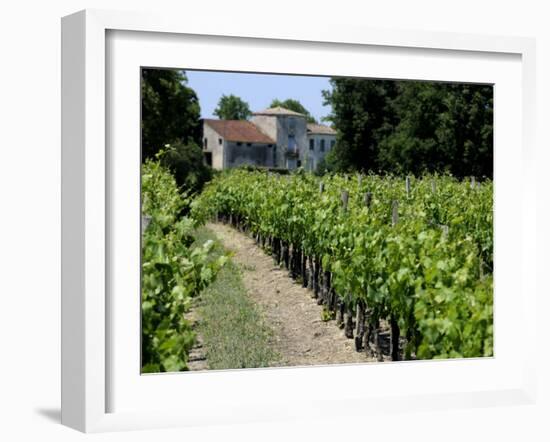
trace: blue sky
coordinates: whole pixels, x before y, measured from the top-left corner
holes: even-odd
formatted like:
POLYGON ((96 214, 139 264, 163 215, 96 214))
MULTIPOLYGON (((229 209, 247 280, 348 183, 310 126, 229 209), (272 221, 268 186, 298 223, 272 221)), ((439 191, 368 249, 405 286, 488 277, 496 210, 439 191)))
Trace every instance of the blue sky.
POLYGON ((319 122, 322 117, 327 116, 330 112, 330 106, 323 106, 323 99, 321 93, 322 89, 330 89, 329 78, 324 77, 237 73, 197 71, 185 71, 188 78, 188 86, 194 89, 199 98, 201 109, 201 118, 218 118, 212 114, 221 96, 232 94, 238 96, 248 103, 252 112, 266 109, 274 98, 282 100, 289 98, 298 99, 319 122))

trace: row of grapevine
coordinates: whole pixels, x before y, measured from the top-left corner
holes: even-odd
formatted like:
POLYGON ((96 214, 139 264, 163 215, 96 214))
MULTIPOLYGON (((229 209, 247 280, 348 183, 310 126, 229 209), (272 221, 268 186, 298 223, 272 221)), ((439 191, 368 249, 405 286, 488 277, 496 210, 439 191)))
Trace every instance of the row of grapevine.
POLYGON ((148 160, 142 167, 142 212, 150 222, 144 227, 142 241, 142 372, 147 373, 170 371, 179 371, 187 369, 188 354, 195 341, 195 335, 184 315, 189 309, 193 297, 212 281, 225 258, 210 262, 207 257, 213 243, 208 242, 201 246, 192 248, 193 238, 191 233, 194 227, 191 218, 179 216, 189 206, 190 200, 179 192, 178 187, 172 175, 156 161, 148 160))
POLYGON ((218 176, 192 204, 192 216, 201 220, 217 217, 247 231, 272 253, 277 262, 289 268, 291 276, 303 282, 345 329, 346 336, 355 338, 356 348, 382 359, 378 333, 381 322, 389 324, 391 331, 391 359, 468 357, 492 355, 493 243, 492 182, 476 183, 447 176, 431 176, 403 179, 394 177, 333 175, 320 178, 307 174, 280 175, 259 171, 234 170, 218 176))

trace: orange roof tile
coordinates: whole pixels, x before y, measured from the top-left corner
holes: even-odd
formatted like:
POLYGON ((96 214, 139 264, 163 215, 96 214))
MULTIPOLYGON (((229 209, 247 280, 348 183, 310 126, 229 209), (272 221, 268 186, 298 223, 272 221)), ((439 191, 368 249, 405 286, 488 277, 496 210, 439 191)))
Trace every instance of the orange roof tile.
POLYGON ((229 141, 235 141, 255 143, 275 144, 274 140, 259 130, 255 124, 245 120, 224 120, 206 119, 203 121, 207 124, 226 140, 229 141))

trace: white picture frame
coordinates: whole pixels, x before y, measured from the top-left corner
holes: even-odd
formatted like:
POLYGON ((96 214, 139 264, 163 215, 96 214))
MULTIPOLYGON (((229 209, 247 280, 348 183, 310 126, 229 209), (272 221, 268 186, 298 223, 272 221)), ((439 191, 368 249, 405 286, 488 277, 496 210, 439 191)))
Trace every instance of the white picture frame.
MULTIPOLYGON (((62 19, 62 423, 85 432, 260 421, 328 415, 357 415, 383 410, 390 411, 533 403, 536 391, 534 357, 535 321, 523 321, 523 359, 517 363, 508 357, 506 341, 515 339, 509 300, 495 301, 495 348, 495 357, 489 360, 466 360, 362 365, 177 374, 140 377, 138 372, 117 372, 125 363, 136 364, 131 355, 140 350, 131 345, 127 355, 116 342, 121 323, 108 292, 112 287, 111 244, 118 239, 116 223, 134 213, 115 205, 121 199, 112 194, 112 171, 119 164, 107 146, 118 141, 116 131, 108 131, 106 122, 117 121, 116 110, 109 108, 111 90, 109 84, 116 81, 117 73, 108 70, 112 63, 136 67, 152 49, 156 55, 154 66, 171 66, 162 54, 192 38, 196 44, 234 42, 232 50, 249 50, 258 54, 263 43, 277 50, 290 48, 296 51, 325 50, 349 59, 357 51, 378 55, 396 51, 413 61, 427 57, 431 63, 431 76, 419 64, 415 75, 396 62, 390 74, 379 71, 383 78, 445 79, 445 64, 453 60, 483 63, 493 60, 510 60, 510 71, 488 66, 486 75, 462 69, 463 81, 499 79, 503 92, 495 97, 495 115, 499 122, 495 132, 495 146, 505 145, 502 171, 511 172, 511 165, 522 163, 517 175, 495 172, 496 211, 501 210, 503 222, 495 221, 503 236, 516 232, 509 242, 514 259, 502 256, 508 243, 495 243, 496 260, 511 285, 495 283, 496 294, 518 288, 514 307, 519 318, 535 318, 535 193, 534 163, 535 47, 533 39, 408 31, 284 25, 229 24, 198 17, 188 22, 177 18, 147 14, 85 10, 62 19), (348 380, 343 389, 324 396, 315 394, 315 377, 339 374, 348 380), (367 372, 378 379, 400 379, 404 382, 378 390, 372 387, 355 389, 351 395, 348 387, 367 372), (196 400, 200 390, 204 397, 190 407, 176 407, 168 391, 181 388, 196 400), (276 394, 283 381, 300 394, 311 394, 307 400, 287 396, 287 404, 276 394), (110 46, 108 35, 128 36, 124 53, 110 46), (111 403, 114 390, 124 397, 120 406, 111 403), (159 404, 158 399, 166 398, 165 405, 146 408, 147 403, 159 404), (411 379, 418 379, 418 389, 408 388, 411 379), (145 404, 133 407, 123 404, 134 404, 143 396, 145 404), (136 53, 136 36, 145 50, 136 53), (437 380, 433 375, 443 371, 448 378, 437 380), (270 401, 262 401, 259 394, 269 392, 270 401), (521 271, 516 276, 511 271, 514 264, 521 271), (519 174, 521 186, 513 185, 519 174), (144 48, 153 40, 154 47, 144 48)), ((216 65, 183 66, 178 61, 173 67, 191 68, 244 69, 223 60, 216 65)), ((259 71, 277 71, 265 64, 259 71)), ((139 332, 132 325, 125 331, 139 332)))

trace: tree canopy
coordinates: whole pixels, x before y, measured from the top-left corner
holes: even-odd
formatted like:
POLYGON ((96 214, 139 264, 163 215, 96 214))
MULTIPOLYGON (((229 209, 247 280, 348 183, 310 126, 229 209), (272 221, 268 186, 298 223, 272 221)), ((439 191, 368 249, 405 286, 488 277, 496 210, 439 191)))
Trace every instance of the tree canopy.
POLYGON ((328 118, 338 130, 336 146, 333 155, 327 158, 326 169, 340 171, 361 170, 365 171, 420 174, 424 172, 448 172, 456 176, 493 177, 493 91, 492 86, 467 84, 407 81, 373 80, 348 78, 332 78, 332 90, 323 92, 325 104, 331 104, 332 112, 328 118))
POLYGON ((385 133, 396 124, 394 113, 391 108, 391 101, 396 95, 396 86, 394 81, 377 81, 348 78, 331 78, 332 91, 323 91, 324 103, 332 106, 332 112, 327 118, 337 129, 337 141, 334 152, 332 168, 339 171, 358 170, 378 170, 378 146, 385 133))
POLYGON ((156 69, 142 69, 142 159, 143 163, 148 158, 154 158, 158 152, 163 151, 161 162, 172 171, 179 186, 192 191, 200 191, 204 183, 211 178, 211 169, 204 164, 202 150, 200 146, 201 132, 199 100, 194 90, 187 86, 187 78, 184 71, 180 70, 156 69))
POLYGON ((283 101, 276 99, 272 100, 270 106, 271 108, 276 107, 282 107, 292 111, 300 113, 306 115, 307 122, 311 123, 315 123, 317 122, 313 116, 310 113, 299 101, 294 99, 289 98, 283 101))
POLYGON ((186 144, 178 143, 165 148, 165 152, 160 161, 165 166, 172 172, 178 185, 183 188, 190 191, 200 191, 205 183, 212 178, 212 169, 203 162, 203 153, 201 147, 195 144, 186 144))
POLYGON ((251 111, 248 103, 243 100, 239 97, 231 94, 227 96, 226 95, 222 95, 215 110, 214 111, 214 115, 218 116, 220 119, 231 120, 244 120, 248 119, 251 115, 251 111))
POLYGON ((181 143, 188 144, 194 143, 199 145, 201 136, 200 117, 200 109, 198 97, 194 90, 187 86, 187 78, 184 71, 169 69, 142 69, 142 81, 141 85, 142 97, 142 160, 152 157, 167 144, 181 143))
POLYGON ((404 82, 399 84, 399 93, 392 104, 398 123, 390 134, 381 140, 378 156, 379 165, 382 169, 397 173, 410 172, 417 174, 427 171, 440 171, 449 172, 456 176, 493 177, 493 91, 491 86, 464 84, 413 82, 404 82))

